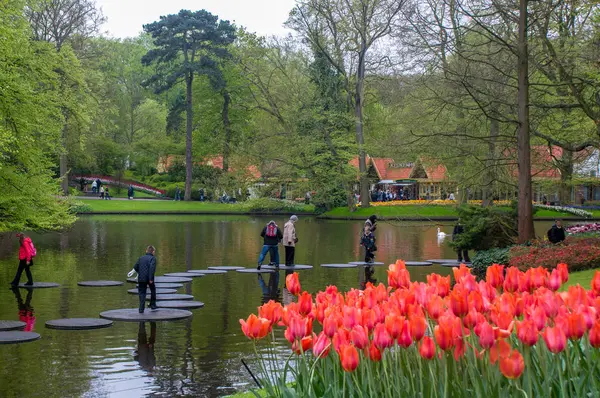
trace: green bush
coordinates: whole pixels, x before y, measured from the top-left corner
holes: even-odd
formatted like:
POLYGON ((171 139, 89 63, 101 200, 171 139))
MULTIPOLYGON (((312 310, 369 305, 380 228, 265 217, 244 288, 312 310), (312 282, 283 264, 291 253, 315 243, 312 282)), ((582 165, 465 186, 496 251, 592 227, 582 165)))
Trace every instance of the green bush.
POLYGON ((516 211, 514 207, 509 210, 496 207, 464 206, 458 208, 458 212, 461 222, 464 227, 464 232, 457 237, 455 241, 448 243, 454 248, 473 249, 479 251, 498 247, 500 248, 507 247, 513 244, 518 233, 516 211))
POLYGON ((509 254, 510 248, 491 248, 493 249, 478 251, 472 259, 472 273, 479 279, 485 279, 486 272, 487 268, 493 264, 497 264, 508 265, 509 261, 509 254))
POLYGON ((259 198, 257 199, 250 199, 240 204, 244 210, 244 211, 252 213, 267 212, 280 212, 291 213, 296 212, 300 213, 307 212, 315 212, 315 207, 312 205, 306 205, 286 200, 282 200, 266 198, 259 198))
POLYGON ((79 201, 73 200, 71 200, 69 204, 69 211, 74 214, 91 213, 92 209, 89 205, 79 201))

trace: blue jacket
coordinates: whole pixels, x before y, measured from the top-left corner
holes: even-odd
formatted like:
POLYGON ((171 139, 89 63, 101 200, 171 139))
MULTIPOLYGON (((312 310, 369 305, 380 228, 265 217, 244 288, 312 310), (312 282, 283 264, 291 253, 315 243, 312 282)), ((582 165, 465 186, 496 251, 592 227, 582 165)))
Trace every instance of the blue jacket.
POLYGON ((154 282, 156 267, 156 259, 153 254, 146 253, 144 256, 140 257, 134 266, 134 270, 138 273, 138 282, 146 282, 146 283, 150 281, 154 282))

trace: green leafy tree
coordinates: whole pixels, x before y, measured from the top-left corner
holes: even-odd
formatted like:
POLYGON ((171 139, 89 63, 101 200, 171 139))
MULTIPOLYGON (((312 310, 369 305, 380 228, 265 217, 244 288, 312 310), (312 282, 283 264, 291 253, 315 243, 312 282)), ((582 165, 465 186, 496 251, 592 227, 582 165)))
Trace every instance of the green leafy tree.
POLYGON ((204 10, 193 12, 186 10, 182 10, 177 14, 173 14, 163 17, 158 21, 144 26, 144 30, 152 36, 156 48, 150 50, 142 59, 144 65, 157 64, 158 68, 157 73, 146 81, 147 85, 153 86, 157 92, 163 92, 173 87, 181 82, 185 82, 186 92, 186 178, 184 200, 191 200, 192 175, 193 163, 192 138, 194 114, 193 99, 193 88, 194 78, 199 75, 207 75, 212 81, 218 82, 222 79, 217 63, 217 59, 229 56, 226 46, 232 43, 235 37, 235 27, 227 21, 219 21, 218 17, 204 10))

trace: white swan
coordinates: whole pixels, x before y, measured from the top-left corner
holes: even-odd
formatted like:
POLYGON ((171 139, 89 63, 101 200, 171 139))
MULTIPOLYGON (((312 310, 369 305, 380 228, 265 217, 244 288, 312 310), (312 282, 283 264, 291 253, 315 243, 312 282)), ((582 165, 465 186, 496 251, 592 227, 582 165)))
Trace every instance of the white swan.
POLYGON ((438 226, 437 231, 438 238, 445 238, 447 236, 446 233, 442 232, 441 231, 439 227, 438 226))

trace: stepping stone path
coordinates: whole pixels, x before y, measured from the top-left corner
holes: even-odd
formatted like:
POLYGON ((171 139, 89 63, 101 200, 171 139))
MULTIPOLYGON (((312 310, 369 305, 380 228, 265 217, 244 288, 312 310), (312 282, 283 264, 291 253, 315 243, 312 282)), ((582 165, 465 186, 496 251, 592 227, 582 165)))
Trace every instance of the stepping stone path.
POLYGON ((272 269, 266 269, 262 268, 259 270, 255 268, 254 269, 250 268, 246 269, 241 269, 236 271, 236 272, 243 273, 257 274, 268 273, 274 273, 276 272, 272 269))
POLYGON ((37 333, 32 332, 16 331, 2 331, 0 334, 0 344, 15 344, 33 341, 38 340, 41 336, 37 333))
POLYGON ((242 269, 246 268, 245 267, 237 266, 212 266, 207 268, 210 270, 229 271, 234 271, 242 269))
MULTIPOLYGON (((176 277, 160 276, 156 276, 154 282, 157 283, 183 283, 192 282, 192 279, 188 277, 176 277)), ((138 282, 136 278, 128 278, 127 281, 131 283, 136 283, 138 282)))
POLYGON ((200 277, 204 276, 203 274, 199 273, 178 272, 177 272, 173 273, 168 273, 163 276, 168 277, 188 277, 186 278, 195 277, 200 277))
POLYGON ((189 311, 177 309, 162 309, 154 310, 146 309, 145 312, 140 314, 137 308, 131 309, 119 309, 107 311, 100 313, 100 318, 109 319, 115 321, 143 322, 146 321, 169 321, 185 319, 191 317, 192 313, 189 311))
MULTIPOLYGON (((175 300, 193 300, 194 297, 192 295, 182 294, 157 294, 156 296, 156 300, 158 301, 175 300)), ((146 300, 148 301, 151 299, 151 295, 147 294, 146 300)))
POLYGON ((385 265, 384 263, 380 262, 370 262, 370 263, 362 261, 358 261, 356 262, 352 262, 348 263, 348 264, 360 266, 368 265, 373 266, 381 266, 385 265))
MULTIPOLYGON (((452 262, 454 263, 447 263, 439 264, 443 267, 460 267, 460 265, 461 263, 456 262, 452 262)), ((473 267, 471 263, 462 263, 462 264, 464 264, 469 268, 473 267)))
MULTIPOLYGON (((287 271, 304 270, 312 269, 314 267, 310 265, 300 265, 298 264, 294 266, 286 266, 285 264, 281 264, 278 269, 287 271)), ((276 271, 277 267, 270 265, 265 265, 260 268, 272 269, 276 271)))
POLYGON ((25 322, 17 321, 4 320, 0 320, 0 331, 10 331, 23 329, 26 325, 26 323, 25 322))
POLYGON ((121 286, 125 283, 118 281, 98 280, 100 281, 84 281, 76 283, 80 286, 87 287, 104 287, 121 286))
POLYGON ((330 268, 355 268, 359 265, 355 264, 321 264, 321 267, 330 268))
POLYGON ((222 274, 226 274, 228 272, 224 270, 223 270, 203 269, 205 270, 191 270, 187 272, 190 273, 200 273, 204 275, 222 274))
POLYGON ((67 330, 86 330, 106 328, 112 326, 113 322, 109 320, 96 318, 67 318, 61 319, 47 321, 45 325, 48 329, 67 330))
MULTIPOLYGON (((183 287, 183 284, 177 283, 155 283, 156 288, 159 289, 177 289, 183 287)), ((140 287, 136 285, 136 289, 138 287, 140 287)))
POLYGON ((18 284, 20 288, 55 288, 60 286, 60 284, 51 282, 34 282, 33 285, 18 284))
POLYGON ((408 266, 430 266, 434 264, 432 262, 424 261, 405 261, 405 265, 408 266))
POLYGON ((185 309, 195 309, 204 307, 204 303, 197 301, 162 301, 157 303, 158 308, 164 308, 185 309))
POLYGON ((427 261, 436 264, 457 263, 459 262, 455 259, 429 259, 425 261, 427 261))
MULTIPOLYGON (((171 289, 157 288, 156 290, 156 294, 173 294, 177 293, 177 290, 175 289, 171 289)), ((128 292, 130 294, 135 294, 135 295, 139 294, 138 289, 129 289, 128 292)), ((150 289, 147 289, 147 294, 150 294, 150 289)))

